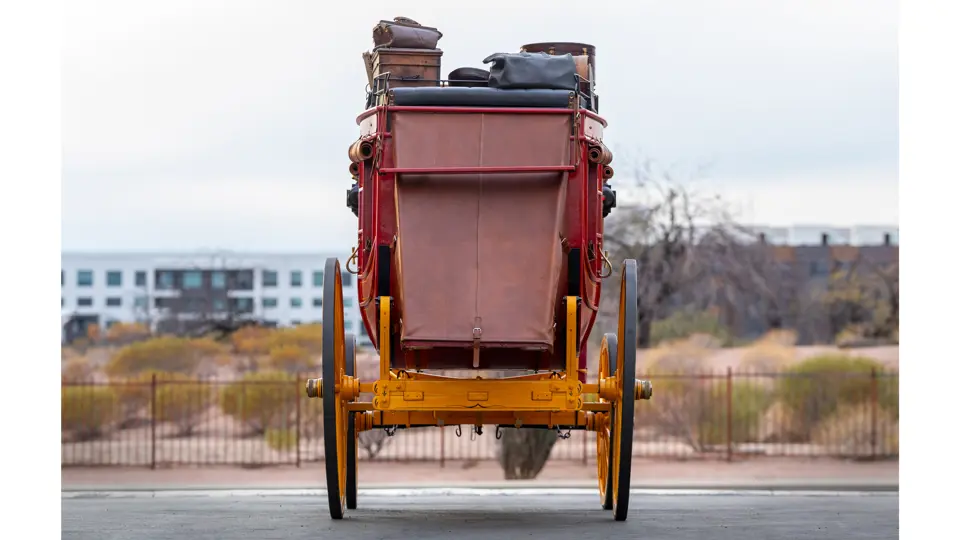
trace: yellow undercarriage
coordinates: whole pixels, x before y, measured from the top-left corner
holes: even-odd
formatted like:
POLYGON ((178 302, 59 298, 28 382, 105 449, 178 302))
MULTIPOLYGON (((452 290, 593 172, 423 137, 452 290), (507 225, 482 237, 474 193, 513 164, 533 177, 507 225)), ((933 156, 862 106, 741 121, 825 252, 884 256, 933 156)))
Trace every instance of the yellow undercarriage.
MULTIPOLYGON (((364 382, 342 371, 335 387, 339 400, 345 402, 346 411, 354 412, 357 431, 394 426, 418 427, 469 424, 480 426, 485 425, 560 427, 593 430, 603 429, 612 402, 624 400, 649 399, 652 392, 649 382, 634 379, 620 384, 619 374, 601 378, 598 383, 582 383, 577 379, 579 354, 577 348, 577 297, 567 297, 565 371, 494 379, 449 377, 390 369, 390 301, 385 296, 380 303, 380 379, 373 382, 364 382), (584 394, 598 396, 601 401, 584 403, 584 394), (362 394, 373 394, 373 401, 355 401, 362 394), (621 388, 634 395, 621 395, 621 388)), ((322 379, 307 380, 307 396, 322 397, 322 379)))

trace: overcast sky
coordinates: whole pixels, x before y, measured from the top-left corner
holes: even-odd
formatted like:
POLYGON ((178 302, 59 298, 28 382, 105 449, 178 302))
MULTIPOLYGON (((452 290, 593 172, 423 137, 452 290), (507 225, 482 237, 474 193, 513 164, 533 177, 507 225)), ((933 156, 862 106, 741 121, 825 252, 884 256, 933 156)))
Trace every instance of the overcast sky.
MULTIPOLYGON (((797 223, 898 224, 898 126, 897 1, 891 0, 748 0, 485 2, 396 1, 324 2, 313 0, 210 0, 100 1, 67 1, 63 48, 63 249, 73 250, 179 249, 346 250, 356 241, 356 222, 344 203, 349 184, 347 149, 358 133, 354 118, 362 110, 366 78, 360 54, 372 46, 371 29, 378 20, 403 15, 442 29, 443 74, 462 66, 484 67, 481 59, 493 52, 513 52, 526 42, 576 41, 595 44, 601 112, 611 124, 604 137, 618 156, 639 155, 685 170, 707 166, 696 187, 720 195, 741 210, 743 221, 776 225, 797 223)), ((617 177, 629 174, 622 158, 617 177)))

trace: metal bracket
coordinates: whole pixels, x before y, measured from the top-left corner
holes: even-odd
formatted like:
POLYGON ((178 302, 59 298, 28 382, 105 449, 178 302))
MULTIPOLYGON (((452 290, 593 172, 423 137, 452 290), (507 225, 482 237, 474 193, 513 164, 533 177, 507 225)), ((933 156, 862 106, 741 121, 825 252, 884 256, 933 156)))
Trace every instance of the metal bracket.
POLYGON ((475 326, 476 325, 473 329, 473 369, 479 369, 480 340, 482 335, 482 330, 480 327, 480 318, 478 317, 475 322, 475 326))

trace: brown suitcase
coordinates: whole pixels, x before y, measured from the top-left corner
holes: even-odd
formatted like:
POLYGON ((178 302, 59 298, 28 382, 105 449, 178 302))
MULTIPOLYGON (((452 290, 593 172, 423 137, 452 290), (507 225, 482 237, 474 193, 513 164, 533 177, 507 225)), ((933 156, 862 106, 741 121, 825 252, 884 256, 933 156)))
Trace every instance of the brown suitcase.
POLYGON ((435 49, 442 34, 438 29, 421 25, 409 19, 398 17, 393 21, 381 21, 373 28, 373 37, 375 48, 382 48, 435 49))
POLYGON ((438 49, 427 50, 421 49, 397 48, 380 48, 373 51, 373 76, 377 77, 389 72, 389 84, 391 88, 401 87, 438 86, 441 78, 440 71, 442 51, 438 49))

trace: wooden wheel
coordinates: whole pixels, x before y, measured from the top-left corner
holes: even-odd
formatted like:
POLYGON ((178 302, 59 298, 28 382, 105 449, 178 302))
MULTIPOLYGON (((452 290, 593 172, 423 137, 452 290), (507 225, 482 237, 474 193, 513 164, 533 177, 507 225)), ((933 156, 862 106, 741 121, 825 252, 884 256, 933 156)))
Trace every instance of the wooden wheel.
MULTIPOLYGON (((346 484, 346 508, 352 510, 357 508, 358 437, 355 422, 355 413, 350 412, 347 417, 346 484)), ((347 376, 356 376, 356 337, 352 334, 345 334, 345 368, 347 376)))
POLYGON ((346 505, 347 483, 347 465, 348 415, 346 409, 346 401, 340 393, 340 381, 346 373, 346 362, 342 286, 339 262, 336 258, 328 258, 325 265, 323 283, 322 375, 323 421, 326 479, 330 511, 332 519, 342 519, 346 505))
POLYGON ((618 345, 614 372, 617 382, 617 400, 612 404, 611 431, 611 438, 613 453, 611 470, 613 479, 613 508, 615 520, 620 521, 626 520, 628 510, 631 476, 634 418, 636 366, 637 312, 638 291, 637 286, 637 264, 635 260, 629 259, 624 261, 622 269, 618 329, 617 335, 618 345))
MULTIPOLYGON (((613 455, 611 443, 611 423, 609 414, 598 414, 596 421, 601 423, 597 428, 597 455, 598 479, 602 509, 607 510, 613 509, 613 477, 611 473, 613 455)), ((606 333, 603 338, 600 350, 599 373, 600 382, 610 376, 610 358, 618 358, 617 338, 616 334, 606 333)), ((601 398, 601 402, 607 401, 601 398)))

